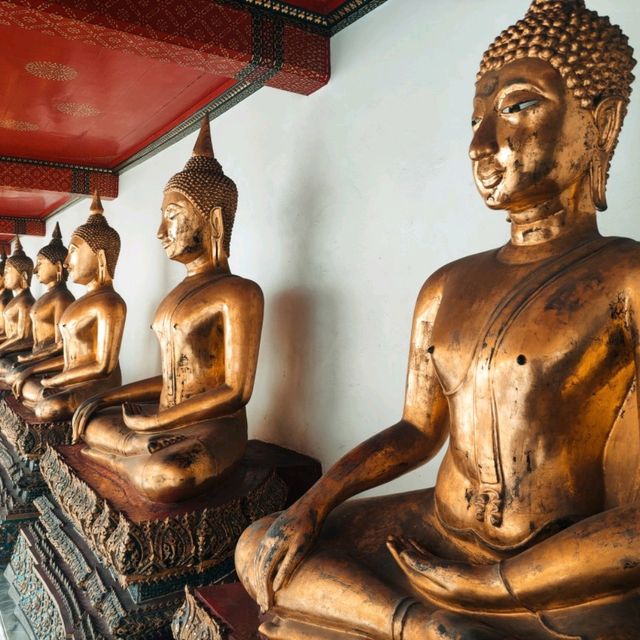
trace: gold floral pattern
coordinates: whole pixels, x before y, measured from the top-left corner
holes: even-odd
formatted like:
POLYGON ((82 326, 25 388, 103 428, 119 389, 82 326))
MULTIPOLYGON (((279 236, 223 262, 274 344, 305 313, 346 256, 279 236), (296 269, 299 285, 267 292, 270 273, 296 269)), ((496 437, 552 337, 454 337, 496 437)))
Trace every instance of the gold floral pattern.
POLYGON ((78 71, 72 67, 59 63, 44 61, 33 61, 26 64, 25 68, 27 72, 36 77, 47 80, 62 82, 74 80, 78 75, 78 71))
POLYGON ((29 132, 38 131, 39 127, 37 124, 25 121, 16 120, 12 119, 2 119, 0 122, 0 128, 24 132, 29 132))
POLYGON ((57 111, 73 117, 84 118, 95 117, 101 114, 101 111, 97 108, 89 104, 68 102, 70 103, 58 103, 56 106, 57 111))

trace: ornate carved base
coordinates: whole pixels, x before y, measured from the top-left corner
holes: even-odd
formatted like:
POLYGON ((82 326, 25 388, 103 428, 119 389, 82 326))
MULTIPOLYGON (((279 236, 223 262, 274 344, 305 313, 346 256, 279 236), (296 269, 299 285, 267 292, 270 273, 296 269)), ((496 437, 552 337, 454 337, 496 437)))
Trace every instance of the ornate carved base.
POLYGON ((0 432, 0 567, 5 567, 10 558, 20 527, 33 520, 37 515, 32 501, 45 492, 46 487, 39 471, 39 463, 35 460, 31 460, 20 455, 4 435, 0 432))
POLYGON ((261 618, 258 607, 239 583, 191 589, 187 587, 185 600, 173 618, 172 627, 174 640, 259 640, 258 628, 261 618))
POLYGON ((305 623, 281 619, 268 615, 261 615, 257 606, 240 583, 193 588, 187 588, 185 601, 173 618, 172 629, 174 640, 268 640, 269 638, 299 640, 368 640, 365 636, 354 633, 339 632, 305 623))
POLYGON ((43 421, 35 416, 30 410, 19 402, 11 395, 6 395, 0 402, 0 427, 7 440, 12 444, 20 455, 31 460, 38 460, 45 452, 48 445, 55 446, 71 443, 71 423, 67 421, 43 421))
POLYGON ((42 496, 34 501, 40 516, 36 522, 22 532, 7 574, 17 606, 39 640, 46 638, 156 640, 170 637, 170 620, 183 601, 185 585, 200 586, 235 580, 233 554, 238 536, 252 521, 297 499, 320 476, 320 465, 307 457, 253 440, 240 465, 208 495, 177 505, 151 503, 132 490, 122 479, 109 474, 81 453, 81 446, 67 446, 49 450, 41 461, 42 474, 52 492, 53 500, 42 496), (54 603, 56 622, 35 611, 34 598, 48 599, 54 603))

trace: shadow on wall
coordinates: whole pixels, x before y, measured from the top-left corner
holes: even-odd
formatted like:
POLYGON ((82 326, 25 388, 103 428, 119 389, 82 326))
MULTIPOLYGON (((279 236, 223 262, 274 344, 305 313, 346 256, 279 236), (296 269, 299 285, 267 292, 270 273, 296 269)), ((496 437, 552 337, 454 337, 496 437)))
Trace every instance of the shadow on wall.
POLYGON ((318 424, 316 416, 330 414, 334 399, 334 390, 339 388, 339 370, 335 363, 327 362, 335 359, 333 350, 324 353, 318 346, 317 331, 319 325, 326 327, 331 325, 331 318, 335 318, 335 300, 333 296, 300 288, 294 288, 280 292, 269 302, 271 321, 271 330, 268 336, 272 357, 277 359, 276 375, 272 375, 267 385, 269 404, 265 409, 266 418, 263 426, 269 440, 322 459, 324 454, 331 454, 323 450, 323 434, 327 425, 318 424), (334 369, 337 375, 330 380, 320 379, 316 372, 334 369))
POLYGON ((336 356, 336 335, 340 333, 337 315, 337 286, 327 285, 327 246, 331 244, 335 232, 331 218, 332 190, 322 169, 317 166, 317 149, 323 144, 321 132, 317 131, 302 141, 289 140, 288 158, 296 158, 277 166, 273 181, 288 185, 278 195, 277 207, 286 214, 264 228, 269 237, 263 244, 280 254, 272 262, 282 264, 284 276, 266 296, 266 320, 263 341, 264 350, 258 374, 261 379, 262 420, 260 430, 265 439, 322 459, 326 428, 325 421, 333 415, 334 389, 339 387, 342 367, 336 356), (285 180, 291 171, 295 171, 295 180, 285 180))

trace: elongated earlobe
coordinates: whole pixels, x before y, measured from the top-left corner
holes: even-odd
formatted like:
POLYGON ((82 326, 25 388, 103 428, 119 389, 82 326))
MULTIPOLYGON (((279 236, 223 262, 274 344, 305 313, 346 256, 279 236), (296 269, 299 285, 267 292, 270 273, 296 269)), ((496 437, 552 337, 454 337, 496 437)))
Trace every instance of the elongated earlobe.
POLYGON ((212 257, 215 265, 219 264, 223 257, 223 250, 224 228, 222 216, 222 209, 219 207, 214 207, 210 213, 211 238, 212 250, 212 257))
POLYGON ((604 163, 600 153, 596 151, 590 165, 590 177, 592 196, 595 206, 598 211, 605 211, 608 207, 606 196, 606 189, 608 174, 608 160, 606 164, 604 163))
POLYGON ((595 110, 594 115, 595 122, 598 132, 597 146, 594 150, 590 168, 590 176, 592 196, 596 208, 600 211, 604 211, 608 208, 606 193, 609 169, 624 117, 626 107, 626 103, 618 98, 607 98, 601 102, 595 110))
POLYGON ((110 277, 108 272, 106 259, 106 255, 104 250, 100 249, 97 254, 98 260, 98 281, 100 285, 103 285, 109 281, 110 277))

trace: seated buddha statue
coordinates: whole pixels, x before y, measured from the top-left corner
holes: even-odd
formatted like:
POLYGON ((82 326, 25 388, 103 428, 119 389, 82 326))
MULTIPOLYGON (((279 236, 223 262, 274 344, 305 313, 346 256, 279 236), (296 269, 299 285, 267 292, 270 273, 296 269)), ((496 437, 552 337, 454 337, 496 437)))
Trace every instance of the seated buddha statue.
POLYGON ((237 190, 233 181, 225 175, 213 152, 208 122, 205 118, 191 158, 183 170, 171 178, 165 188, 158 236, 169 258, 186 265, 186 277, 160 303, 152 325, 159 342, 163 374, 96 395, 82 404, 73 417, 74 438, 87 444, 83 451, 94 460, 114 470, 140 493, 152 501, 168 503, 180 502, 204 492, 242 457, 247 442, 247 425, 245 408, 253 389, 263 317, 263 297, 260 287, 253 282, 231 274, 228 261, 231 234, 237 203, 237 190))
MULTIPOLYGON (((3 317, 5 332, 5 338, 0 344, 0 360, 19 352, 30 350, 33 346, 32 326, 30 312, 35 301, 30 289, 34 266, 33 261, 25 254, 18 236, 16 236, 13 253, 6 261, 4 269, 4 285, 13 292, 13 297, 3 309, 3 317)), ((0 365, 1 369, 12 364, 13 360, 7 359, 0 365)))
POLYGON ((61 354, 63 350, 62 339, 59 331, 58 324, 63 312, 75 298, 66 286, 67 272, 64 262, 67 255, 67 249, 63 244, 59 224, 56 222, 51 241, 37 253, 34 272, 46 289, 45 293, 35 301, 30 311, 33 345, 32 350, 23 354, 11 356, 0 359, 0 379, 11 384, 20 367, 61 354))
POLYGON ((512 237, 503 247, 451 262, 428 278, 418 297, 413 323, 404 411, 399 422, 364 442, 337 462, 306 495, 284 512, 255 523, 242 535, 236 550, 236 569, 247 590, 272 617, 261 629, 267 639, 356 638, 390 640, 483 638, 625 640, 637 639, 640 619, 640 435, 636 392, 640 368, 640 244, 632 239, 600 236, 595 210, 605 210, 609 167, 627 109, 633 78, 633 52, 621 30, 585 7, 584 0, 535 0, 523 20, 502 33, 484 56, 476 84, 470 153, 476 185, 489 209, 508 212, 512 237), (346 500, 428 462, 449 440, 434 488, 358 500, 346 500))
POLYGON ((12 388, 15 396, 40 419, 50 421, 69 420, 78 406, 89 397, 107 389, 121 385, 119 354, 126 315, 126 304, 113 287, 113 279, 120 250, 120 235, 107 223, 98 193, 93 200, 88 221, 73 231, 64 265, 73 281, 87 288, 87 293, 67 306, 59 320, 58 325, 63 344, 63 354, 28 364, 15 375, 12 388))
POLYGON ((4 340, 6 337, 4 325, 4 321, 3 312, 6 306, 13 297, 13 292, 9 287, 5 286, 4 277, 4 272, 7 256, 4 247, 0 250, 0 341, 4 340))

